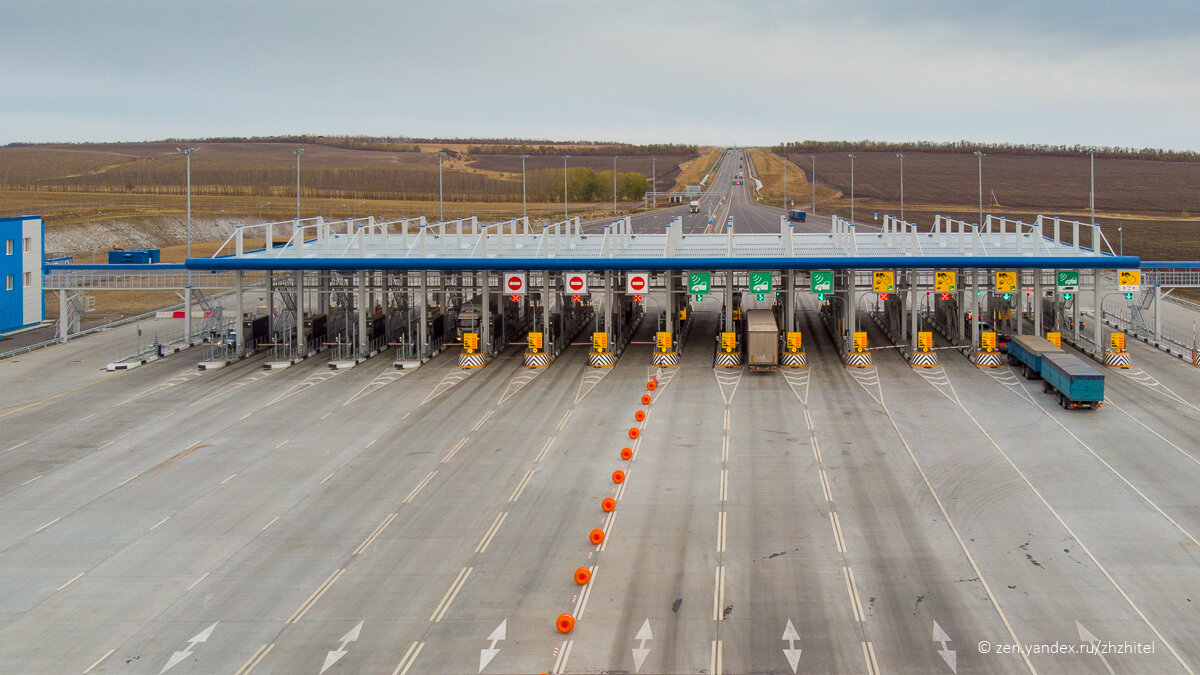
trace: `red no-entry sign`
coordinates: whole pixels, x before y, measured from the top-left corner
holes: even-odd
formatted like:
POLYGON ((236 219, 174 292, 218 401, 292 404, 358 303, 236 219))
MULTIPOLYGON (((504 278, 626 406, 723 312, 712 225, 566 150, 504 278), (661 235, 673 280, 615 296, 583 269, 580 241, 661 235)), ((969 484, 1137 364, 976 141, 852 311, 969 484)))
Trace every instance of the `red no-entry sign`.
POLYGON ((567 289, 573 293, 582 293, 586 292, 587 285, 586 280, 586 275, 583 273, 567 273, 565 278, 567 289))
POLYGON ((629 272, 626 277, 627 285, 627 293, 642 293, 647 289, 649 272, 629 272))
POLYGON ((507 273, 505 276, 505 286, 508 291, 514 294, 525 294, 526 285, 525 274, 521 273, 507 273))

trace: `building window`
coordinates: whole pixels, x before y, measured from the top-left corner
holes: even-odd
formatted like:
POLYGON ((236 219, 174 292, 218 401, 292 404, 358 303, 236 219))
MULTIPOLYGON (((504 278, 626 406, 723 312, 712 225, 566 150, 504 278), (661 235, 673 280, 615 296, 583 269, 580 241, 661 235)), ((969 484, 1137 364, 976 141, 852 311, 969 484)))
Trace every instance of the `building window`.
POLYGON ((14 276, 12 275, 6 275, 6 290, 13 290, 14 276))
POLYGON ((31 245, 32 239, 29 237, 25 237, 23 243, 23 252, 31 252, 31 245))
POLYGON ((14 240, 6 240, 6 255, 12 255, 14 250, 14 240))
POLYGON ((28 272, 24 272, 24 287, 29 287, 32 282, 32 276, 31 272, 26 271, 28 272))

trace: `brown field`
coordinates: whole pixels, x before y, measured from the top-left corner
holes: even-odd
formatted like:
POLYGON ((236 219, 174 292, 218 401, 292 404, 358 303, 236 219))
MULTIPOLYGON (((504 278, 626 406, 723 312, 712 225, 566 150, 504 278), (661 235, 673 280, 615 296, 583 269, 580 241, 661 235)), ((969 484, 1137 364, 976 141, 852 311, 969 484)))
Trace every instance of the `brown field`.
MULTIPOLYGON (((746 152, 758 178, 763 182, 762 193, 763 203, 784 208, 784 159, 779 155, 760 148, 749 148, 746 152)), ((804 170, 791 161, 787 161, 787 199, 795 204, 795 208, 803 208, 812 201, 812 187, 807 180, 807 175, 811 171, 804 170)), ((816 195, 819 204, 837 198, 838 194, 835 189, 818 185, 816 195)))
MULTIPOLYGON (((674 185, 680 173, 680 166, 699 156, 695 155, 662 155, 653 160, 649 155, 618 156, 617 173, 640 173, 649 178, 654 175, 659 189, 666 190, 674 185)), ((474 160, 466 164, 467 167, 502 173, 513 177, 519 182, 521 173, 521 157, 517 155, 478 155, 474 160)), ((564 157, 551 155, 533 155, 526 159, 526 173, 537 171, 558 171, 560 181, 564 157)), ((582 167, 591 169, 596 172, 611 172, 613 167, 612 157, 594 156, 572 156, 567 161, 568 167, 582 167)))
POLYGON ((665 191, 681 191, 688 185, 697 185, 707 174, 711 172, 719 159, 723 150, 716 147, 704 148, 703 154, 680 165, 680 172, 676 179, 673 187, 665 191))

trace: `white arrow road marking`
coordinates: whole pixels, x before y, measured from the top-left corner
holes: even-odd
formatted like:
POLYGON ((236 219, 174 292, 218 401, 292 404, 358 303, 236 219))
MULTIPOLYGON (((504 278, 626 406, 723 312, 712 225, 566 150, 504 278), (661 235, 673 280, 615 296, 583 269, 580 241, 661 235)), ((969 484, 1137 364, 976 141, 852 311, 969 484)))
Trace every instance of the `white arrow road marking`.
POLYGON ((940 643, 941 648, 938 652, 954 674, 957 672, 956 667, 956 651, 948 648, 947 643, 951 642, 951 639, 935 620, 933 626, 932 641, 940 643))
POLYGON ((789 646, 783 649, 784 654, 793 672, 797 672, 798 665, 802 650, 795 647, 795 641, 801 639, 789 617, 781 639, 789 642, 789 646))
POLYGON ((632 649, 632 653, 635 667, 635 673, 638 673, 651 650, 645 646, 646 641, 653 639, 651 628, 647 617, 634 638, 639 641, 639 646, 632 649))
POLYGON ((339 648, 328 652, 320 672, 323 673, 327 670, 339 660, 347 653, 346 647, 349 642, 357 641, 359 637, 364 621, 360 621, 357 625, 348 632, 341 638, 339 648))
POLYGON ((185 650, 174 652, 166 664, 159 673, 161 675, 190 656, 193 652, 195 646, 199 643, 203 643, 207 641, 220 621, 213 623, 205 629, 188 640, 188 646, 185 650))
MULTIPOLYGON (((1098 644, 1100 640, 1080 623, 1077 620, 1076 624, 1080 640, 1090 644, 1098 644)), ((1110 675, 1114 675, 1114 671, 1108 662, 1104 654, 1097 649, 1094 651, 1099 657, 1110 675)))
POLYGON ((479 671, 481 674, 484 669, 497 654, 501 650, 495 646, 498 641, 506 639, 506 629, 507 619, 504 619, 497 627, 487 638, 491 643, 489 647, 481 650, 480 658, 479 671))

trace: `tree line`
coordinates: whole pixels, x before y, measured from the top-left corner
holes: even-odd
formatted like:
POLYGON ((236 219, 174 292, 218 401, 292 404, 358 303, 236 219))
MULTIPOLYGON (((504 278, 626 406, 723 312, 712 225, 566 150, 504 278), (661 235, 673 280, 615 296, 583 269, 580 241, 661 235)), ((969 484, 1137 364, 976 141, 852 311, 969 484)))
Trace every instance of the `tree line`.
MULTIPOLYGON (((981 143, 964 140, 947 142, 917 141, 913 142, 895 142, 870 140, 852 141, 819 141, 808 140, 779 144, 771 149, 777 153, 802 153, 857 151, 870 152, 941 152, 967 154, 980 151, 990 154, 1025 156, 1079 156, 1088 154, 1089 146, 1075 144, 1071 145, 994 143, 981 143)), ((1161 161, 1200 161, 1200 152, 1150 148, 1105 146, 1094 148, 1096 157, 1123 159, 1135 159, 1161 161)))

